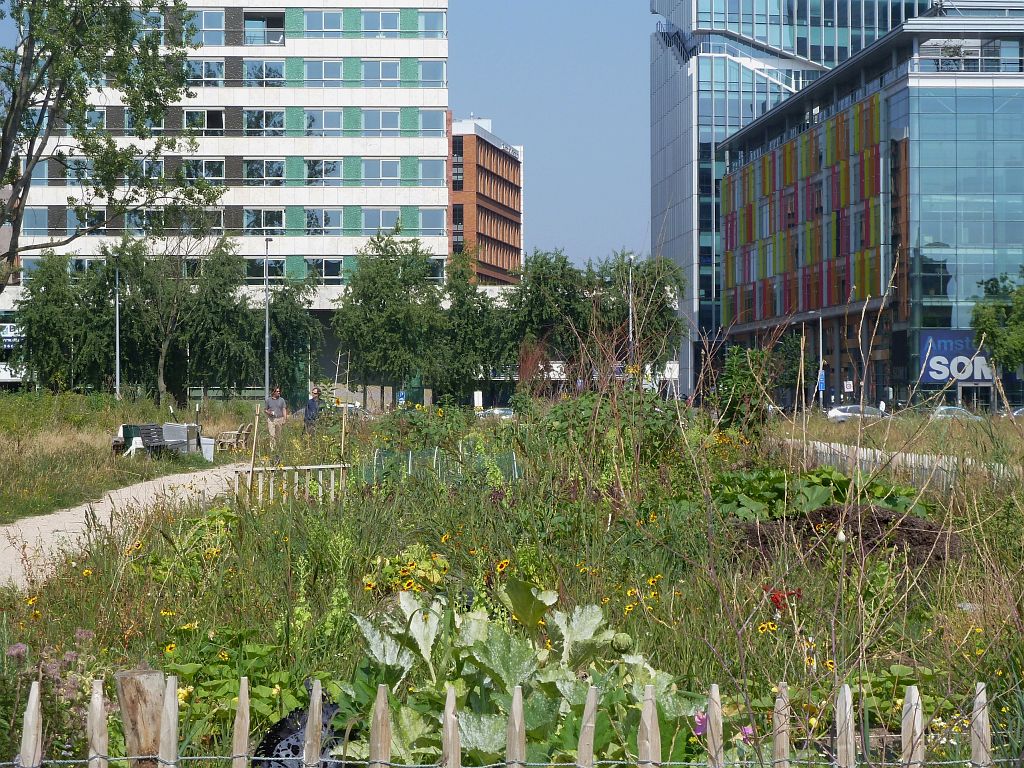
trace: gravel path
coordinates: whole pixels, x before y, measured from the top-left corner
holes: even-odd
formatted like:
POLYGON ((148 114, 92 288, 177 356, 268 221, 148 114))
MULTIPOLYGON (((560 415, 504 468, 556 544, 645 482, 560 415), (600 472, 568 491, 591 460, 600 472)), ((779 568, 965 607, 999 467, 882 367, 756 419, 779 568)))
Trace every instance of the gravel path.
POLYGON ((23 559, 23 550, 34 572, 45 572, 47 556, 51 548, 63 541, 72 541, 85 530, 87 513, 92 510, 101 524, 109 524, 114 510, 127 507, 145 508, 158 500, 179 500, 215 497, 233 486, 234 472, 248 464, 237 463, 202 471, 161 477, 109 492, 100 500, 40 516, 26 518, 0 528, 0 584, 11 582, 20 587, 26 585, 26 574, 23 559))

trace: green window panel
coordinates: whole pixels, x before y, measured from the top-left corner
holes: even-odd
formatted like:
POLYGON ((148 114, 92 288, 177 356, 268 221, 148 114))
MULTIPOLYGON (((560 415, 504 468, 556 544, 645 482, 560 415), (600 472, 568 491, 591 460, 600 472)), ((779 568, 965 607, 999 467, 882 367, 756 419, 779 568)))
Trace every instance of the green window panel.
POLYGON ((401 186, 405 187, 418 186, 419 180, 419 158, 406 156, 401 158, 400 163, 400 170, 401 186))
POLYGON ((343 224, 344 234, 348 236, 357 236, 361 234, 362 230, 362 208, 359 206, 346 206, 343 210, 343 224))
POLYGON ((400 216, 402 235, 412 237, 417 237, 420 226, 419 209, 417 206, 402 206, 400 210, 400 216))
POLYGON ((419 131, 419 109, 414 107, 403 107, 400 111, 400 129, 402 137, 414 137, 418 135, 419 131))
POLYGON ((290 7, 285 9, 285 35, 287 39, 302 38, 305 32, 304 9, 300 7, 290 7))
POLYGON ((292 282, 300 282, 306 279, 307 275, 307 266, 304 257, 300 255, 288 255, 285 259, 285 279, 292 282))
POLYGON ((346 157, 343 159, 343 172, 344 186, 357 187, 361 185, 362 177, 362 157, 346 157))
POLYGON ((342 275, 343 283, 348 284, 356 270, 358 262, 358 257, 349 255, 343 257, 342 275))
POLYGON ((285 130, 286 136, 294 137, 303 136, 305 129, 305 122, 304 109, 301 107, 285 107, 285 130))
POLYGON ((361 36, 362 18, 361 8, 345 8, 343 11, 343 21, 344 37, 349 38, 356 38, 361 36))
POLYGON ((360 58, 345 58, 343 66, 343 75, 346 87, 352 87, 357 86, 362 81, 362 67, 360 58))
POLYGON ((343 110, 343 134, 347 137, 357 137, 361 135, 362 127, 362 110, 358 107, 345 107, 343 110))
POLYGON ((289 156, 285 160, 285 164, 286 186, 302 186, 305 182, 305 166, 303 157, 289 156))
POLYGON ((402 38, 414 38, 418 36, 419 30, 419 11, 415 8, 404 8, 400 10, 400 29, 402 38))
POLYGON ((304 87, 304 60, 299 57, 288 57, 285 61, 285 76, 288 87, 304 87))
POLYGON ((419 59, 415 58, 402 58, 400 64, 400 72, 401 86, 413 88, 419 87, 419 59))
POLYGON ((285 228, 287 236, 300 236, 305 234, 305 209, 301 206, 287 206, 285 210, 285 228))

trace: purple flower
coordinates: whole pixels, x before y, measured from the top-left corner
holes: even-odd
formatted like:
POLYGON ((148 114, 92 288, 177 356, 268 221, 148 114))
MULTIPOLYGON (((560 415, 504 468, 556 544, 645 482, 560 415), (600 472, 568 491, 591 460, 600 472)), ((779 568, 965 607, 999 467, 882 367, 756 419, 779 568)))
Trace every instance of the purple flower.
POLYGON ((8 647, 6 651, 6 656, 16 661, 23 661, 27 656, 29 650, 27 645, 19 642, 8 647))
POLYGON ((702 736, 706 733, 708 717, 705 712, 698 711, 694 715, 694 725, 693 732, 695 736, 702 736))
POLYGON ((748 745, 752 743, 754 735, 754 728, 748 725, 741 727, 740 732, 743 742, 748 745))
POLYGON ((94 631, 78 628, 75 632, 74 637, 77 644, 84 644, 94 639, 95 635, 94 631))
POLYGON ((71 651, 67 651, 63 656, 63 662, 69 665, 73 664, 77 661, 78 657, 78 653, 71 651))
POLYGON ((59 662, 47 662, 42 665, 43 674, 55 680, 60 680, 63 670, 63 665, 59 662))

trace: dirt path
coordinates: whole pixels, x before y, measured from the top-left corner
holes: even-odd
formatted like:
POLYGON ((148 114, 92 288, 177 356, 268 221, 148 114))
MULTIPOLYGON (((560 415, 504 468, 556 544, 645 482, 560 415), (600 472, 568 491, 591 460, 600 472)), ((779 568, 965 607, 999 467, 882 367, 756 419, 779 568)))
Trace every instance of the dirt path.
POLYGON ((234 471, 248 465, 239 463, 196 472, 165 476, 108 492, 99 500, 48 514, 16 521, 10 525, 0 526, 0 585, 13 581, 18 586, 25 586, 26 580, 23 550, 34 572, 45 571, 48 552, 62 541, 72 540, 84 531, 87 513, 92 509, 101 524, 109 524, 114 509, 129 507, 146 507, 158 500, 179 500, 215 497, 233 486, 234 471))

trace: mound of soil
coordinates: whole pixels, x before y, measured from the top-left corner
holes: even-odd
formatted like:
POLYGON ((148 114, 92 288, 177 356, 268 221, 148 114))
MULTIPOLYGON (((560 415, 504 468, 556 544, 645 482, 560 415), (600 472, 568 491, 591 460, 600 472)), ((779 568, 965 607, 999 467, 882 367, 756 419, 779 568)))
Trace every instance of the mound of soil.
POLYGON ((745 548, 759 552, 765 559, 772 561, 781 549, 797 544, 810 558, 821 558, 835 547, 838 530, 841 525, 848 540, 861 554, 867 555, 882 550, 897 549, 905 551, 908 565, 916 567, 945 564, 960 559, 963 550, 959 535, 937 523, 877 506, 830 506, 808 513, 768 522, 746 522, 738 525, 739 540, 745 548))

